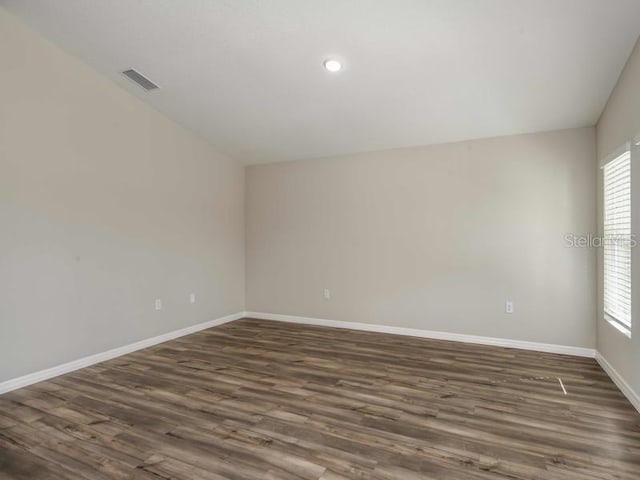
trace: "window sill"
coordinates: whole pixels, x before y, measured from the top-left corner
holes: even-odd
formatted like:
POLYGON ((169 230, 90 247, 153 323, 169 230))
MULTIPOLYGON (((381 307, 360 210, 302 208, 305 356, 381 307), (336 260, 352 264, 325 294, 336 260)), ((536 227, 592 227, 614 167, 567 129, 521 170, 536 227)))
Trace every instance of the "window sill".
POLYGON ((605 313, 604 318, 606 321, 620 332, 626 336, 626 337, 631 338, 631 330, 626 327, 622 325, 618 322, 606 314, 605 313))

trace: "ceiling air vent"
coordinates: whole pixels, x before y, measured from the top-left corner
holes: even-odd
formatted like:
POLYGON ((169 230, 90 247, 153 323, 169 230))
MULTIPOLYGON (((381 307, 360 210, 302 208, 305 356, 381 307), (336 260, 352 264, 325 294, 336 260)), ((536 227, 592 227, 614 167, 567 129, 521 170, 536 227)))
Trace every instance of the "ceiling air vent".
POLYGON ((121 73, 144 89, 148 91, 158 89, 158 85, 157 85, 135 70, 133 69, 129 69, 121 73))

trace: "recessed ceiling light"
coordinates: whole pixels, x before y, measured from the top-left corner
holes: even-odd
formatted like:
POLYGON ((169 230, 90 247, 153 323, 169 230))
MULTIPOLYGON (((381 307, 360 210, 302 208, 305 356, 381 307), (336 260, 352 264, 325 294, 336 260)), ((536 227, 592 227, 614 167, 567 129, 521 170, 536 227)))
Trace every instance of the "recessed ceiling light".
POLYGON ((325 60, 324 65, 325 69, 330 72, 334 73, 340 71, 342 67, 341 63, 339 61, 331 59, 327 59, 329 60, 325 60))

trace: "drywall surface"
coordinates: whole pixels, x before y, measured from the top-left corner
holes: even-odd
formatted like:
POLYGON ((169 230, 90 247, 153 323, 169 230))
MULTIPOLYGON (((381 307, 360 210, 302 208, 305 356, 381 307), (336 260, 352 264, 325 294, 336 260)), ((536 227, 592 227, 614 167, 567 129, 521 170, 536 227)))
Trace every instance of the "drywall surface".
MULTIPOLYGON (((632 145, 631 159, 632 165, 632 231, 637 235, 640 231, 640 148, 634 145, 634 139, 639 140, 640 128, 640 43, 637 43, 597 125, 598 158, 602 161, 628 142, 632 145)), ((604 320, 603 305, 602 254, 598 254, 598 291, 597 348, 600 353, 639 396, 640 394, 640 316, 638 315, 640 302, 640 246, 632 249, 632 335, 630 339, 604 320)), ((602 175, 598 167, 598 184, 599 226, 602 220, 602 175)))
POLYGON ((565 235, 585 236, 596 231, 596 171, 594 127, 321 159, 250 166, 246 176, 246 213, 247 311, 262 312, 377 324, 591 348, 595 346, 596 252, 590 248, 569 248, 565 235), (514 313, 504 313, 507 299, 514 303, 514 313), (330 299, 324 299, 324 288, 330 289, 330 299))
POLYGON ((0 382, 120 346, 244 310, 244 171, 239 165, 212 150, 209 145, 32 32, 0 9, 0 288, 0 382), (156 298, 162 299, 162 311, 154 310, 156 298), (196 293, 196 304, 189 303, 189 293, 196 293))

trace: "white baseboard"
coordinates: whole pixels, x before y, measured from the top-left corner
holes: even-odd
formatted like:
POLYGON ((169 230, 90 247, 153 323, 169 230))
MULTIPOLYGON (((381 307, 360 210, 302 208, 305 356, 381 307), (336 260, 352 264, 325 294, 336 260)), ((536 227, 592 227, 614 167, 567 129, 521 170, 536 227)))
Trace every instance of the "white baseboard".
POLYGON ((58 366, 39 371, 6 381, 0 383, 0 394, 1 394, 83 368, 161 343, 180 337, 229 322, 243 318, 246 312, 239 312, 234 314, 212 320, 206 322, 170 332, 151 338, 143 340, 127 345, 72 361, 58 366))
POLYGON ((620 390, 635 408, 640 413, 640 397, 613 367, 598 351, 596 354, 596 360, 620 390))
POLYGON ((595 349, 515 340, 436 331, 354 322, 332 320, 258 312, 245 312, 246 317, 268 320, 351 329, 410 336, 478 344, 536 351, 584 357, 594 358, 596 354, 595 349))
POLYGON ((594 349, 524 341, 453 333, 364 323, 331 320, 297 316, 276 314, 260 312, 245 312, 245 317, 284 322, 351 329, 435 339, 520 349, 592 358, 596 359, 603 369, 635 408, 640 412, 640 397, 601 354, 594 349))
POLYGON ((640 396, 633 390, 613 367, 600 353, 588 348, 532 342, 418 329, 354 322, 341 321, 259 312, 239 312, 234 314, 219 318, 123 346, 66 363, 61 365, 36 372, 0 383, 0 394, 14 390, 67 373, 115 358, 139 350, 206 329, 246 317, 285 322, 351 329, 410 336, 528 350, 593 358, 595 357, 597 361, 635 408, 640 412, 640 396))

